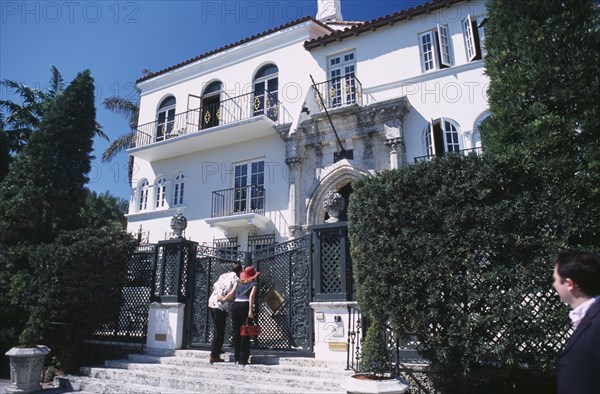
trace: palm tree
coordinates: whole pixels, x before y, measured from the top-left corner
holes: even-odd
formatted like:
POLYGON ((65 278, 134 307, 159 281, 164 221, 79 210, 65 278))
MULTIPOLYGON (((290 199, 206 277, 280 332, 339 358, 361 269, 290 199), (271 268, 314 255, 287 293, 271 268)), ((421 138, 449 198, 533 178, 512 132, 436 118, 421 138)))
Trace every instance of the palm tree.
MULTIPOLYGON (((48 111, 64 89, 64 81, 60 72, 53 64, 50 67, 51 74, 48 87, 44 90, 38 89, 33 89, 28 86, 13 80, 6 80, 0 81, 0 84, 12 90, 21 97, 21 103, 17 103, 11 100, 0 100, 0 109, 6 110, 8 114, 4 120, 4 129, 8 136, 9 153, 14 154, 18 154, 27 143, 31 134, 35 132, 48 111)), ((96 134, 101 137, 108 140, 108 136, 102 131, 100 125, 96 126, 96 134)))
MULTIPOLYGON (((111 112, 118 114, 128 119, 129 127, 129 132, 121 135, 110 143, 102 155, 102 161, 106 163, 111 161, 119 153, 133 147, 135 143, 136 131, 139 114, 139 103, 130 99, 114 96, 105 99, 103 102, 104 107, 111 112)), ((130 185, 132 180, 134 159, 130 154, 128 166, 128 177, 130 185)), ((139 91, 136 87, 136 92, 139 96, 139 91)))

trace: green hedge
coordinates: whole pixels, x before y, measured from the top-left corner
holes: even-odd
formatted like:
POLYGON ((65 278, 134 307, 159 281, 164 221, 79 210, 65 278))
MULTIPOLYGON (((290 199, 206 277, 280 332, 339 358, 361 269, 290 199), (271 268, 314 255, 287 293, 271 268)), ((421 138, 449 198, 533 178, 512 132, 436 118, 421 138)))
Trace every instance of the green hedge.
POLYGON ((535 193, 536 176, 516 167, 486 161, 475 155, 463 156, 451 155, 397 170, 384 172, 373 178, 364 178, 355 183, 349 206, 349 228, 358 300, 363 310, 377 320, 390 322, 399 332, 418 334, 422 354, 431 361, 436 386, 445 392, 481 392, 482 386, 498 378, 504 384, 495 386, 499 393, 522 380, 534 382, 536 374, 545 377, 540 380, 551 385, 556 356, 569 327, 566 309, 551 288, 552 256, 562 242, 547 219, 553 206, 541 204, 535 193))

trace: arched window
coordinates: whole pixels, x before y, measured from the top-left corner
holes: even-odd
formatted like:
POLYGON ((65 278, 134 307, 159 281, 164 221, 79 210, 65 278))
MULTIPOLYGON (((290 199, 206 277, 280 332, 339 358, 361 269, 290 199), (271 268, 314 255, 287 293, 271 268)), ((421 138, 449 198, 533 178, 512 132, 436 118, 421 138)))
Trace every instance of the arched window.
POLYGON ((489 120, 491 114, 487 111, 486 111, 478 117, 474 125, 472 139, 471 143, 473 149, 480 153, 482 148, 480 130, 481 125, 485 122, 489 120))
POLYGON ((141 179, 138 189, 138 211, 143 211, 147 209, 148 201, 149 184, 147 180, 143 179, 142 181, 141 179))
POLYGON ((155 187, 155 208, 160 208, 165 206, 166 200, 166 182, 167 184, 166 178, 162 177, 157 180, 155 187))
POLYGON ((221 114, 220 107, 222 84, 220 81, 215 81, 206 86, 202 95, 202 102, 201 121, 200 119, 202 129, 217 126, 219 123, 219 119, 221 114))
POLYGON ((173 206, 183 205, 184 194, 185 178, 183 174, 178 174, 175 178, 173 193, 173 206))
POLYGON ((278 119, 279 108, 278 93, 278 68, 273 64, 269 64, 260 68, 256 74, 254 80, 253 112, 255 116, 264 114, 274 121, 278 119))
POLYGON ((428 124, 424 131, 424 138, 427 157, 442 156, 449 152, 459 152, 461 149, 458 128, 457 124, 452 120, 445 118, 439 118, 428 124))
POLYGON ((175 118, 176 100, 174 96, 169 96, 162 101, 158 109, 157 114, 157 125, 156 140, 159 141, 164 139, 172 133, 174 128, 175 118))

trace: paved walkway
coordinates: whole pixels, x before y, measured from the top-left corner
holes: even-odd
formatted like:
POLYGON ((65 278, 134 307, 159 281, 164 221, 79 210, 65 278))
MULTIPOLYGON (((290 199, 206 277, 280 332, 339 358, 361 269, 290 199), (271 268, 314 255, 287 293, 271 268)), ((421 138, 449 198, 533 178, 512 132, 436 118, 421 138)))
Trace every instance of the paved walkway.
MULTIPOLYGON (((70 392, 72 390, 61 388, 45 387, 38 393, 47 394, 60 394, 70 392)), ((11 386, 11 381, 9 380, 4 379, 0 379, 0 394, 3 394, 7 393, 7 388, 11 386)))

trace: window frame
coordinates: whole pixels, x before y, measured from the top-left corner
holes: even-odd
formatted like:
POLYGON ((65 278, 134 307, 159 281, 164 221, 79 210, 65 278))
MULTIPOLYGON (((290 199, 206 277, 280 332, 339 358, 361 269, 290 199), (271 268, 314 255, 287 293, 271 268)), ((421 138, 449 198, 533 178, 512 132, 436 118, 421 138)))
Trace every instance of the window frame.
POLYGON ((218 126, 221 120, 221 95, 223 91, 223 83, 219 80, 214 80, 205 87, 201 96, 201 106, 200 117, 201 115, 200 124, 202 129, 218 126))
POLYGON ((253 96, 252 101, 252 110, 253 116, 265 115, 272 120, 277 121, 279 112, 279 69, 275 63, 269 63, 260 67, 253 78, 252 87, 253 96), (268 74, 264 74, 272 66, 276 71, 268 74))
POLYGON ((234 194, 233 198, 234 212, 239 213, 260 211, 264 210, 265 188, 264 190, 265 180, 265 158, 261 158, 233 163, 233 184, 234 194), (250 193, 247 192, 250 188, 250 193))
POLYGON ((160 141, 166 139, 169 135, 173 133, 175 121, 176 109, 176 99, 174 95, 169 95, 162 100, 157 110, 156 115, 156 141, 160 141), (170 100, 174 100, 172 104, 167 104, 170 100))
POLYGON ((328 93, 326 99, 328 108, 336 108, 355 103, 357 98, 356 80, 355 78, 357 69, 356 50, 354 49, 327 57, 328 93))
POLYGON ((435 28, 418 34, 418 41, 422 71, 427 72, 444 69, 455 65, 454 52, 450 32, 448 25, 442 25, 438 23, 435 28))
POLYGON ((147 179, 142 179, 138 186, 138 193, 137 204, 138 212, 146 211, 148 209, 149 189, 149 183, 147 179))
POLYGON ((484 46, 485 38, 485 31, 483 26, 479 26, 480 20, 483 20, 486 16, 472 17, 469 13, 466 18, 461 21, 465 45, 465 49, 468 63, 470 62, 482 59, 486 54, 484 46))
POLYGON ((460 152, 463 147, 461 140, 461 133, 460 128, 456 122, 451 119, 443 117, 433 119, 432 118, 424 130, 424 137, 425 149, 427 156, 431 157, 442 156, 446 155, 447 153, 460 152), (439 148, 443 148, 443 152, 439 152, 439 148))
POLYGON ((182 206, 184 202, 185 190, 185 185, 186 177, 183 173, 179 173, 174 177, 173 188, 173 195, 172 193, 173 201, 173 207, 178 206, 182 206))
POLYGON ((154 207, 157 209, 165 207, 167 202, 166 197, 167 180, 166 177, 159 177, 155 184, 155 191, 154 195, 155 195, 154 207))

